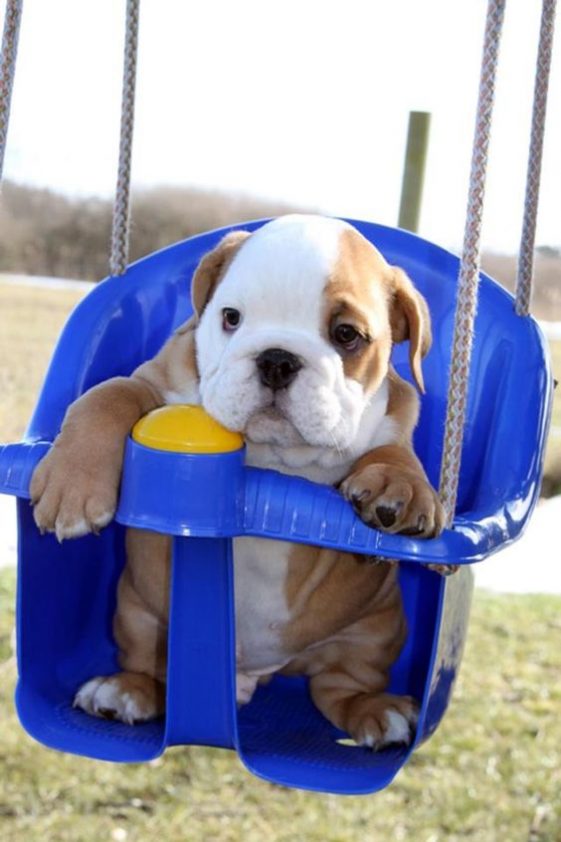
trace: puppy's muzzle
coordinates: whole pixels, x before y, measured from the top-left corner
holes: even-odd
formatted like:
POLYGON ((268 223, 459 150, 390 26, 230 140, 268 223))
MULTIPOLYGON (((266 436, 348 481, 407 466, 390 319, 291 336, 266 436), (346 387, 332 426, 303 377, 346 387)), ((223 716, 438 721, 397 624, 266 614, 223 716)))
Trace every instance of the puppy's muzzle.
POLYGON ((302 366, 300 360, 293 354, 283 349, 272 348, 264 351, 256 358, 256 363, 261 383, 275 391, 288 387, 293 382, 302 366))

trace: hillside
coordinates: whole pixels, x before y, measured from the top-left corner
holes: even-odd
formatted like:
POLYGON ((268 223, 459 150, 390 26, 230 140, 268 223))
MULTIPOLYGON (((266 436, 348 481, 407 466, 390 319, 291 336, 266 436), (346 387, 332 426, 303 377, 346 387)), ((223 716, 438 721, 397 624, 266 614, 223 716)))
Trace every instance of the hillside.
MULTIPOLYGON (((108 200, 70 198, 50 191, 31 188, 8 182, 3 186, 0 202, 0 272, 89 280, 99 280, 106 276, 108 269, 108 247, 111 231, 111 204, 108 200)), ((163 187, 138 191, 133 194, 130 258, 134 260, 174 242, 204 231, 246 220, 273 216, 305 209, 248 196, 183 188, 163 187)), ((533 311, 538 318, 561 321, 561 253, 559 249, 545 247, 537 250, 536 277, 533 311)), ((512 291, 515 283, 516 261, 514 256, 485 253, 482 268, 512 291)))

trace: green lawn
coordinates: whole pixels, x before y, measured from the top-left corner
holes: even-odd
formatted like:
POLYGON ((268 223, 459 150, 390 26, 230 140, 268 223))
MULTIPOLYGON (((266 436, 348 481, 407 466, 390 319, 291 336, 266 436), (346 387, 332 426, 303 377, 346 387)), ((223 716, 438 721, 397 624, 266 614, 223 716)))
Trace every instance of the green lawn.
POLYGON ((500 597, 477 591, 463 667, 451 708, 435 737, 419 751, 390 788, 373 797, 338 797, 291 791, 264 783, 244 772, 233 753, 198 748, 169 750, 162 760, 143 765, 112 765, 65 755, 42 748, 25 735, 17 723, 12 703, 15 669, 10 649, 14 579, 13 571, 0 572, 0 594, 3 609, 0 618, 0 761, 2 768, 0 807, 0 838, 14 842, 99 842, 103 840, 143 841, 159 837, 166 842, 348 842, 352 840, 434 842, 472 839, 476 842, 559 842, 561 838, 561 597, 500 597))

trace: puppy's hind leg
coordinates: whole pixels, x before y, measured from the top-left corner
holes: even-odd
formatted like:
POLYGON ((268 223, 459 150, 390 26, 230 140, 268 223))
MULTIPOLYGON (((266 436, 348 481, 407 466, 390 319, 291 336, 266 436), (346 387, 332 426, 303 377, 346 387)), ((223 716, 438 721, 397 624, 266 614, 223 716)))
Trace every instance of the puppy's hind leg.
POLYGON ((167 622, 169 563, 169 539, 162 535, 130 529, 127 535, 128 562, 119 581, 117 609, 114 620, 114 635, 119 648, 119 661, 122 671, 109 676, 98 676, 86 682, 75 695, 74 705, 93 715, 132 724, 153 719, 163 714, 165 709, 165 690, 167 659, 167 622))
POLYGON ((331 722, 351 736, 357 743, 378 750, 395 743, 410 744, 418 716, 418 704, 411 696, 398 696, 386 692, 391 667, 397 659, 406 637, 406 624, 401 605, 401 597, 394 568, 389 568, 389 585, 375 610, 338 634, 334 641, 326 643, 322 657, 319 649, 316 670, 312 661, 309 671, 311 695, 317 707, 331 722))
MULTIPOLYGON (((350 735, 356 743, 377 750, 396 743, 407 744, 411 743, 418 714, 418 704, 411 696, 399 696, 383 692, 381 689, 373 689, 371 683, 366 684, 352 675, 341 665, 323 671, 312 677, 310 684, 312 698, 319 710, 335 725, 350 735)), ((385 686, 386 680, 380 675, 380 688, 385 686)))

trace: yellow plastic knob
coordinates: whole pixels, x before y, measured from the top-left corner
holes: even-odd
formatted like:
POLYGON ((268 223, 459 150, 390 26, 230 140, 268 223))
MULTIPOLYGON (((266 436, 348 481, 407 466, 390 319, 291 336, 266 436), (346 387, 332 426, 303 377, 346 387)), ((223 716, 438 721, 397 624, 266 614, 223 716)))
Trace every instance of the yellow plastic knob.
POLYGON ((149 448, 182 453, 197 453, 206 454, 231 452, 240 449, 244 443, 243 437, 238 433, 228 430, 207 414, 201 406, 189 405, 173 405, 159 408, 149 413, 137 422, 132 431, 133 440, 149 448))

